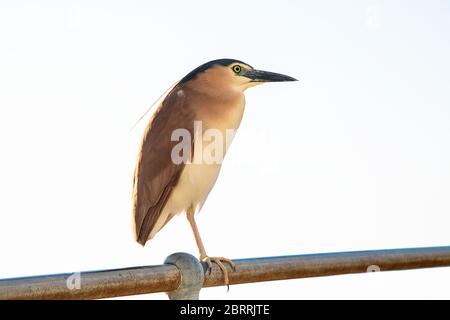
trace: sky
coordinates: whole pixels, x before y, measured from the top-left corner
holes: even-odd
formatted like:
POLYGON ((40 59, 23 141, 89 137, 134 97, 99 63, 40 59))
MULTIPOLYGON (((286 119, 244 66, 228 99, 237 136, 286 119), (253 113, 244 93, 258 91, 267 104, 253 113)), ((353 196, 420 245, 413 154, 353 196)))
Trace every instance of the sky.
MULTIPOLYGON (((226 157, 218 180, 197 219, 208 254, 236 258, 243 258, 344 251, 450 245, 450 195, 450 5, 446 0, 418 1, 230 1, 226 3, 206 1, 0 1, 0 229, 0 278, 160 264, 173 252, 198 253, 188 222, 183 215, 175 218, 144 248, 135 242, 132 234, 131 199, 132 174, 146 118, 133 130, 133 125, 164 91, 198 65, 217 58, 235 58, 257 68, 287 74, 299 82, 267 84, 246 90, 246 110, 241 126, 226 157)), ((327 277, 241 285, 203 289, 201 299, 449 298, 450 268, 327 277)), ((163 293, 132 298, 167 299, 163 293)))

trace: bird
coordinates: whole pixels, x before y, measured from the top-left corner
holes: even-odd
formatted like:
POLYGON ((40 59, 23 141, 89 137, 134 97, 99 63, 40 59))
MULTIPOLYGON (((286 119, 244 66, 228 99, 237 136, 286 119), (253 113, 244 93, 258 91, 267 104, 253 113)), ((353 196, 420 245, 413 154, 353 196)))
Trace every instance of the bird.
POLYGON ((217 180, 223 160, 236 131, 240 125, 245 107, 244 90, 268 82, 297 81, 289 76, 272 72, 257 70, 248 64, 236 59, 217 59, 203 64, 193 70, 172 86, 161 99, 147 125, 144 132, 134 172, 132 196, 135 240, 143 246, 151 239, 177 214, 185 214, 192 230, 200 254, 199 260, 207 264, 206 272, 212 270, 212 263, 217 264, 224 276, 224 282, 229 288, 229 278, 226 263, 235 271, 235 263, 229 258, 208 256, 195 220, 195 214, 200 211, 217 180))

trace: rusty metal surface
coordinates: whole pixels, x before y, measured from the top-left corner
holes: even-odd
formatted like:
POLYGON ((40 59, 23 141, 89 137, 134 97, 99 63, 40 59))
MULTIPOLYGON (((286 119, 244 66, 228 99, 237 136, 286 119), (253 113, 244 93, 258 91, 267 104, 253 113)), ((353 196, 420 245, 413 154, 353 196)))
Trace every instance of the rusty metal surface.
MULTIPOLYGON (((333 253, 316 254, 262 258, 235 260, 236 266, 236 272, 229 272, 230 283, 234 284, 313 277, 358 273, 363 273, 371 271, 387 271, 450 266, 450 247, 433 247, 429 248, 422 248, 400 249, 368 251, 333 253)), ((218 268, 214 267, 211 274, 205 276, 204 287, 218 286, 223 284, 223 276, 218 268)))
MULTIPOLYGON (((236 272, 229 272, 230 283, 235 284, 288 279, 325 276, 356 273, 362 273, 370 271, 387 271, 450 266, 450 247, 433 247, 427 248, 398 249, 369 251, 316 254, 233 260, 236 264, 236 272)), ((181 281, 181 275, 179 269, 173 265, 160 265, 101 271, 82 272, 77 283, 77 278, 67 281, 73 274, 52 275, 0 280, 0 299, 94 299, 157 292, 168 292, 177 289, 181 281)), ((205 274, 203 287, 222 286, 224 280, 222 274, 218 268, 214 266, 211 274, 205 274)))
POLYGON ((82 272, 78 274, 64 274, 11 279, 0 280, 0 299, 93 299, 122 296, 140 294, 152 292, 165 292, 175 290, 179 285, 181 279, 179 270, 174 265, 159 265, 161 266, 139 267, 122 269, 87 272, 82 272))

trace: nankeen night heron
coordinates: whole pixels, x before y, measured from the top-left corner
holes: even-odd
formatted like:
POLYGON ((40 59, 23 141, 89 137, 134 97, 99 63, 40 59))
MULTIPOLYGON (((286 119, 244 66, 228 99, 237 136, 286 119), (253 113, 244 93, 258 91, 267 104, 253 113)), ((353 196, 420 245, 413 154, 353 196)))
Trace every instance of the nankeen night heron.
POLYGON ((221 166, 221 162, 241 121, 245 105, 244 91, 248 88, 267 82, 295 81, 297 79, 281 74, 257 70, 244 62, 232 59, 219 59, 203 64, 188 74, 172 87, 160 102, 145 131, 135 171, 133 185, 133 207, 136 241, 143 245, 155 235, 176 214, 185 213, 190 224, 199 250, 201 260, 207 262, 209 272, 214 261, 224 273, 225 282, 228 286, 228 273, 224 263, 228 263, 234 270, 234 263, 229 259, 221 257, 208 257, 193 215, 200 210, 217 179, 221 166))

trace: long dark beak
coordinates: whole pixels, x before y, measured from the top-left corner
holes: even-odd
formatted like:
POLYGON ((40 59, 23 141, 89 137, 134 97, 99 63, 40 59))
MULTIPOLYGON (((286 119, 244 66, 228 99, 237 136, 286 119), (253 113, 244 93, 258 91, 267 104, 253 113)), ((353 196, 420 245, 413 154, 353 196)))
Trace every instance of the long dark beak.
POLYGON ((292 81, 296 81, 298 80, 294 78, 286 75, 265 71, 252 69, 252 70, 247 71, 244 75, 246 77, 252 80, 252 82, 277 82, 292 81))

